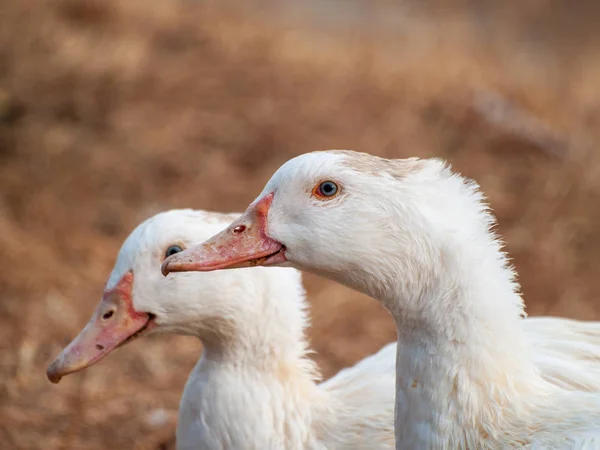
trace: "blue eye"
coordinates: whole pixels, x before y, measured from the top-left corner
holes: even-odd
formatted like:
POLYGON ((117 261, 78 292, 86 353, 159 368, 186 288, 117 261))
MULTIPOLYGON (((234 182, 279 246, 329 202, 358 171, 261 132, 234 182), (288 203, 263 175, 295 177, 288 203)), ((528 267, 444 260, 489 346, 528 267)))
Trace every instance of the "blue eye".
POLYGON ((335 196, 338 192, 339 188, 338 188, 337 184, 331 181, 324 181, 317 186, 314 192, 317 196, 324 198, 329 198, 335 196))
POLYGON ((183 250, 180 246, 176 245, 172 245, 166 250, 165 254, 165 258, 169 258, 168 257, 180 252, 183 250))

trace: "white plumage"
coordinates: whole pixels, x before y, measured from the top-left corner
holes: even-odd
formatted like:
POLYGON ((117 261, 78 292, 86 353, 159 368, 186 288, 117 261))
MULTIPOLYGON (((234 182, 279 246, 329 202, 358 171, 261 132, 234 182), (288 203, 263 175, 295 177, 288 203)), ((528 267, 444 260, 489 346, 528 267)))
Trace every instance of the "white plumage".
POLYGON ((524 307, 514 273, 492 228, 495 222, 477 185, 453 173, 441 160, 388 160, 349 151, 307 153, 287 162, 271 178, 260 195, 241 218, 205 243, 169 258, 163 265, 163 272, 211 270, 247 264, 289 265, 331 278, 380 300, 393 316, 398 330, 396 373, 396 449, 499 449, 503 448, 552 449, 600 448, 600 395, 597 391, 598 370, 593 348, 597 345, 598 326, 556 319, 524 319, 524 307), (531 332, 535 320, 540 332, 531 332))

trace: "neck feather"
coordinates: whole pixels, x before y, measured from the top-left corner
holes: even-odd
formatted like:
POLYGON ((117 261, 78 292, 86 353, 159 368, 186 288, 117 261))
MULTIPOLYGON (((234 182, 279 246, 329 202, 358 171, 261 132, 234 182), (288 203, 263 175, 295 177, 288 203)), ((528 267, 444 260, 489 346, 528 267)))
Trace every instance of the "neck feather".
POLYGON ((462 179, 451 178, 445 192, 455 194, 457 198, 439 198, 434 208, 421 207, 422 223, 415 227, 418 231, 410 240, 418 250, 407 261, 404 243, 387 244, 389 258, 369 275, 369 295, 380 299, 393 315, 398 329, 397 378, 397 423, 404 424, 400 432, 399 447, 426 448, 469 442, 468 436, 491 436, 513 418, 509 410, 516 408, 521 397, 546 387, 530 355, 530 350, 523 328, 524 307, 512 269, 508 264, 499 242, 490 230, 494 220, 483 204, 481 196, 474 186, 466 185, 462 179))
POLYGON ((198 334, 204 344, 204 354, 189 378, 180 407, 180 423, 178 427, 178 439, 192 441, 195 449, 200 444, 205 448, 306 448, 316 441, 315 417, 329 417, 332 406, 316 383, 319 376, 316 365, 307 355, 307 342, 304 331, 308 323, 304 291, 299 277, 290 277, 278 272, 291 269, 259 269, 242 269, 241 276, 252 274, 252 282, 246 285, 240 279, 238 285, 246 297, 237 300, 251 307, 238 310, 229 330, 220 332, 212 336, 204 330, 198 334))
POLYGON ((195 333, 202 340, 204 347, 204 360, 220 364, 242 367, 259 372, 274 374, 280 378, 302 378, 313 381, 320 377, 316 364, 308 357, 309 350, 305 330, 309 323, 305 293, 299 273, 292 269, 272 268, 253 268, 236 273, 236 287, 228 290, 226 295, 236 297, 230 303, 237 305, 236 309, 223 314, 219 320, 211 320, 211 326, 204 326, 195 333))

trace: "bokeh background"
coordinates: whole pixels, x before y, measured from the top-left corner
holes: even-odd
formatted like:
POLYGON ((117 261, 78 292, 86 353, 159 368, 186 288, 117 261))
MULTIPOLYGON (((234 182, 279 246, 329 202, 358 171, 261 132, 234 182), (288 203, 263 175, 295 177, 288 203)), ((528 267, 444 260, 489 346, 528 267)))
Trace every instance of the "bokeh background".
MULTIPOLYGON (((8 449, 173 449, 176 411, 184 383, 202 348, 193 338, 157 336, 137 340, 88 370, 51 385, 44 376, 47 364, 87 321, 100 296, 121 242, 140 220, 164 209, 187 207, 232 211, 242 211, 278 166, 294 155, 315 149, 350 148, 388 157, 443 156, 460 172, 481 182, 500 221, 499 229, 518 268, 529 313, 600 320, 600 155, 595 145, 600 139, 600 5, 598 1, 397 0, 218 1, 170 0, 0 0, 0 447, 8 449)), ((306 276, 314 321, 309 333, 325 378, 396 338, 391 320, 377 303, 315 276, 306 276)))

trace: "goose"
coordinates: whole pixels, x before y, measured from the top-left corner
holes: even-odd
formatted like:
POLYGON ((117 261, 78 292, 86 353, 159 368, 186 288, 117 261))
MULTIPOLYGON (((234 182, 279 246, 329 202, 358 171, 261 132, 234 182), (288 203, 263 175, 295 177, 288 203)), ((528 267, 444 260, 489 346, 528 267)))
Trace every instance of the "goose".
MULTIPOLYGON (((210 239, 163 261, 162 274, 185 271, 207 271, 246 266, 290 266, 327 277, 379 300, 393 316, 397 329, 395 417, 396 449, 555 449, 600 448, 600 393, 568 389, 545 378, 535 358, 553 346, 551 333, 533 339, 515 272, 508 261, 501 242, 492 229, 496 221, 477 183, 460 176, 443 159, 388 159, 345 150, 306 153, 284 163, 241 217, 210 239)), ((558 363, 554 377, 568 379, 575 376, 574 365, 558 363)), ((585 348, 590 340, 572 342, 573 348, 585 348)))
POLYGON ((326 449, 389 450, 394 448, 393 395, 395 376, 395 342, 326 381, 319 383, 319 371, 310 358, 305 330, 309 323, 300 272, 292 268, 264 268, 227 272, 183 274, 167 278, 162 277, 160 267, 163 259, 207 238, 223 228, 237 216, 193 210, 171 210, 157 215, 141 223, 123 243, 105 288, 102 300, 85 327, 48 368, 47 375, 55 384, 67 374, 81 370, 97 362, 117 347, 142 335, 163 332, 197 336, 203 344, 203 355, 189 376, 180 403, 176 433, 176 445, 179 450, 213 450, 326 449))

